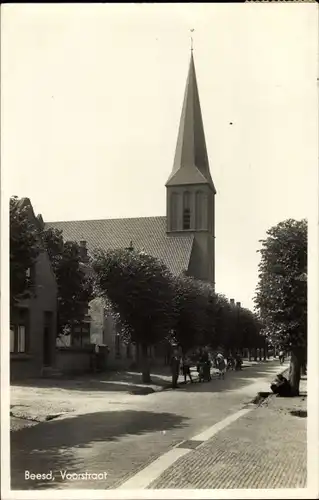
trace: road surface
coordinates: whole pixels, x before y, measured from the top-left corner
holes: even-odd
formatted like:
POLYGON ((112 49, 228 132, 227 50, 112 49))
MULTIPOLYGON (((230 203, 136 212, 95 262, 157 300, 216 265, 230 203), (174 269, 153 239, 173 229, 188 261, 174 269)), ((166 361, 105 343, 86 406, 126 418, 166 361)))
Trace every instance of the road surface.
POLYGON ((214 379, 210 382, 189 384, 176 390, 169 390, 144 396, 131 396, 122 402, 114 403, 114 409, 106 411, 101 410, 90 413, 80 414, 39 424, 32 427, 13 432, 11 436, 11 489, 41 489, 45 488, 64 489, 101 489, 118 488, 141 470, 182 441, 189 439, 239 411, 261 391, 269 390, 269 382, 282 368, 277 361, 268 361, 244 368, 241 372, 227 372, 225 380, 214 379), (45 478, 31 479, 31 474, 49 474, 53 473, 45 478))

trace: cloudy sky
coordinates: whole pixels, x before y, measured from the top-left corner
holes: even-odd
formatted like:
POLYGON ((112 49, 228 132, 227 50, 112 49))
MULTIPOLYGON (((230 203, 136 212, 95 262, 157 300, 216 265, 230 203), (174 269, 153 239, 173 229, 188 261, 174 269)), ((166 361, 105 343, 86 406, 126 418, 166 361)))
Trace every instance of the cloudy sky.
POLYGON ((27 196, 46 221, 165 215, 165 183, 171 171, 190 54, 190 29, 194 28, 194 55, 211 171, 217 191, 216 204, 216 290, 251 307, 257 279, 259 241, 269 227, 286 218, 301 218, 309 216, 316 202, 317 177, 317 15, 317 4, 137 4, 17 5, 2 5, 1 35, 2 41, 2 188, 7 195, 27 196))

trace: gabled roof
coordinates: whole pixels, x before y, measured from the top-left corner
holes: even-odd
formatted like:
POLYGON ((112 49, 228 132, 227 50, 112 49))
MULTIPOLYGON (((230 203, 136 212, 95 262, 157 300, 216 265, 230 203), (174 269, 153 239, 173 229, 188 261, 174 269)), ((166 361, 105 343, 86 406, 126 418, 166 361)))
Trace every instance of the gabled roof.
POLYGON ((174 186, 186 184, 209 184, 215 193, 216 192, 210 172, 202 117, 198 90, 193 55, 191 55, 189 70, 186 86, 183 105, 180 122, 177 142, 173 167, 171 174, 165 186, 174 186))
POLYGON ((25 210, 29 221, 40 233, 43 226, 41 224, 41 220, 40 222, 39 216, 36 216, 30 199, 27 197, 21 197, 23 198, 17 199, 17 206, 19 210, 25 210))
POLYGON ((17 206, 20 210, 25 209, 29 221, 34 227, 38 232, 38 241, 40 252, 47 254, 47 263, 53 275, 54 273, 50 259, 42 240, 41 234, 43 227, 43 221, 42 216, 36 216, 31 202, 30 198, 26 197, 23 197, 19 199, 17 197, 17 206))
POLYGON ((171 236, 166 234, 166 216, 161 217, 130 218, 76 221, 49 222, 45 223, 45 228, 55 228, 63 231, 63 237, 65 241, 77 241, 86 240, 89 254, 96 249, 101 249, 105 251, 109 249, 125 248, 129 247, 131 242, 134 248, 146 252, 162 261, 170 269, 173 274, 178 275, 188 269, 193 245, 194 236, 190 234, 178 236, 171 236))

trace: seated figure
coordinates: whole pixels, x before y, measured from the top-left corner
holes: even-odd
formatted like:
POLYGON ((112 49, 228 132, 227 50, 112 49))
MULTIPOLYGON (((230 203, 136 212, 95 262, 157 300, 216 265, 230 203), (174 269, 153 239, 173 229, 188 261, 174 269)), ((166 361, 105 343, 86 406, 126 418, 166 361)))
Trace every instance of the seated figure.
POLYGON ((284 375, 279 374, 271 385, 270 387, 273 393, 276 394, 281 397, 287 397, 291 396, 291 387, 288 380, 283 376, 284 375))

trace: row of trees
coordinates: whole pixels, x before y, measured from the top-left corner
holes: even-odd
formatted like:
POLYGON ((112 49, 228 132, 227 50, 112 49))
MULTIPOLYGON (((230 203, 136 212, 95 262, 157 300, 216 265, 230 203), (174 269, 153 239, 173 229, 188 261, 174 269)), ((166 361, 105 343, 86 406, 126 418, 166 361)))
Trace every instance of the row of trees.
POLYGON ((149 381, 150 377, 147 359, 148 348, 164 340, 175 340, 184 352, 200 346, 208 346, 214 349, 222 347, 228 351, 248 347, 264 346, 264 338, 260 335, 261 325, 256 315, 244 308, 233 307, 223 295, 216 294, 211 285, 186 276, 173 276, 165 265, 152 256, 130 248, 126 249, 111 250, 106 252, 99 250, 94 253, 91 264, 94 271, 95 294, 108 301, 117 318, 123 335, 130 341, 141 347, 143 358, 143 381, 149 381))
MULTIPOLYGON (((307 358, 307 221, 288 219, 269 229, 266 238, 261 241, 259 272, 255 300, 255 313, 243 308, 232 307, 226 297, 215 293, 210 284, 197 281, 186 276, 172 276, 166 267, 151 256, 138 252, 133 249, 110 251, 105 253, 100 251, 95 252, 92 262, 92 266, 95 272, 95 292, 110 301, 120 320, 122 328, 128 338, 134 342, 141 344, 144 353, 148 346, 156 343, 170 332, 185 351, 195 346, 208 345, 214 348, 221 345, 228 351, 232 349, 264 347, 266 338, 268 344, 291 353, 289 380, 294 394, 298 395, 302 368, 306 366, 307 358)), ((145 378, 149 377, 145 369, 145 378)))

